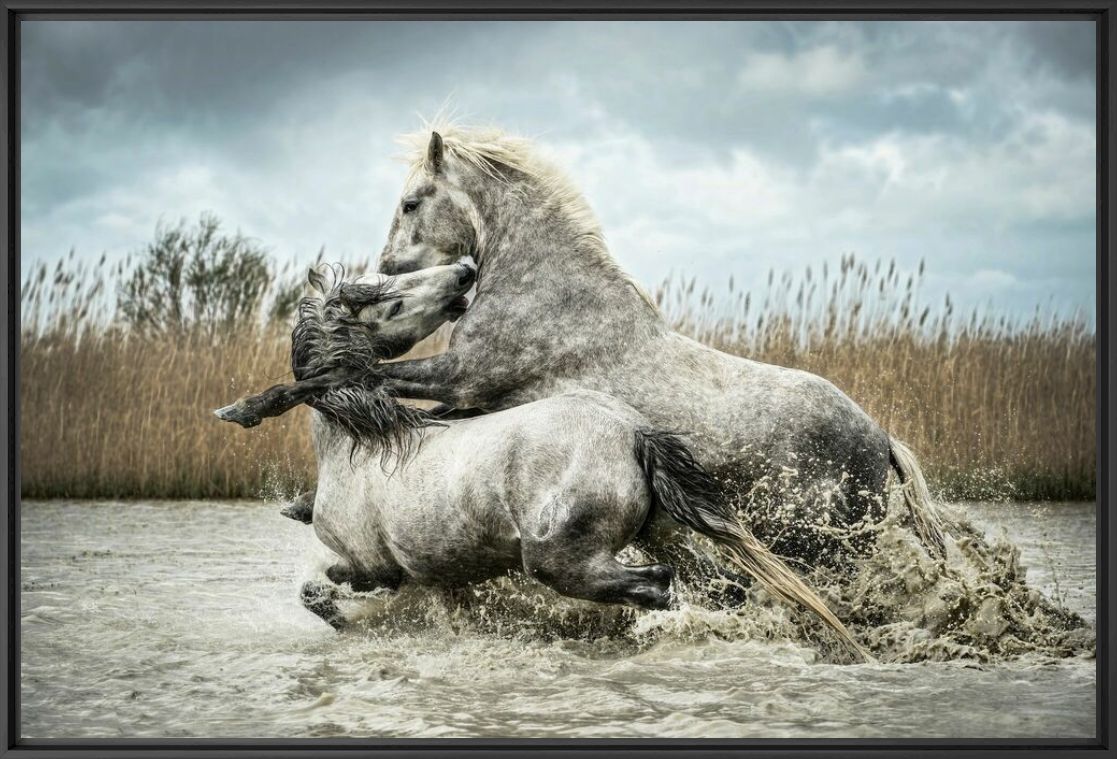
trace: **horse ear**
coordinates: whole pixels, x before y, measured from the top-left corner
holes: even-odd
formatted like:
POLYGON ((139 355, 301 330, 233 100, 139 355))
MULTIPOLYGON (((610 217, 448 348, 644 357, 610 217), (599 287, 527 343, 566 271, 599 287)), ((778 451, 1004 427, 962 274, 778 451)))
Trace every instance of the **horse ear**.
POLYGON ((444 159, 444 144, 441 135, 437 132, 432 132, 427 153, 427 162, 434 174, 438 174, 442 172, 444 159))
POLYGON ((326 289, 326 284, 325 279, 321 273, 315 268, 311 267, 308 271, 308 275, 307 280, 311 287, 318 291, 320 293, 325 293, 326 289))

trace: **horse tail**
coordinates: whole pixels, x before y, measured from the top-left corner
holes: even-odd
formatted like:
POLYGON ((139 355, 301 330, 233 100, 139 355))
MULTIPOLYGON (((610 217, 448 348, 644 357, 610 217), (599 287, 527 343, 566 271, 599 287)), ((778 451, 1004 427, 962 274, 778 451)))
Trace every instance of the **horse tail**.
POLYGON ((901 482, 902 493, 917 534, 925 546, 943 558, 946 554, 945 542, 940 519, 934 507, 930 492, 915 454, 906 445, 891 436, 889 440, 890 464, 896 472, 901 482))
POLYGON ((678 522, 715 541, 735 566, 758 581, 774 596, 793 605, 799 605, 819 616, 851 650, 866 661, 872 658, 819 596, 778 557, 741 525, 725 499, 719 482, 695 460, 692 452, 676 434, 651 429, 637 429, 635 436, 635 454, 650 492, 653 509, 659 507, 678 522))

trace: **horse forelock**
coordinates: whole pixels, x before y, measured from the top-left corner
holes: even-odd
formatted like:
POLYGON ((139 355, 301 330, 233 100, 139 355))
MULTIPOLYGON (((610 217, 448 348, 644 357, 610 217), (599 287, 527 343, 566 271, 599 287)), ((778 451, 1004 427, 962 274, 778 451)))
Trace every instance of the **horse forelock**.
MULTIPOLYGON (((497 127, 465 127, 452 122, 441 123, 425 122, 422 129, 398 136, 398 141, 407 151, 405 158, 410 164, 409 181, 422 172, 430 170, 427 148, 433 132, 438 132, 443 141, 444 155, 456 160, 489 181, 511 184, 513 176, 518 176, 539 191, 542 196, 572 228, 577 245, 601 267, 620 274, 652 310, 659 314, 658 307, 647 291, 620 267, 609 253, 599 221, 583 194, 562 170, 543 155, 530 139, 508 134, 497 127)), ((483 237, 486 231, 479 227, 477 233, 483 237)))

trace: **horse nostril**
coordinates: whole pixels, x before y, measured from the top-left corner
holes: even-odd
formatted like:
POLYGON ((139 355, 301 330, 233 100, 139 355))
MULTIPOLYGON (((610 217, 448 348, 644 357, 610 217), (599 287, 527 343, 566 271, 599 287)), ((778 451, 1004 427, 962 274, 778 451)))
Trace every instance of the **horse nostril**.
POLYGON ((462 265, 458 280, 459 286, 466 286, 472 284, 476 277, 476 270, 472 267, 462 265))

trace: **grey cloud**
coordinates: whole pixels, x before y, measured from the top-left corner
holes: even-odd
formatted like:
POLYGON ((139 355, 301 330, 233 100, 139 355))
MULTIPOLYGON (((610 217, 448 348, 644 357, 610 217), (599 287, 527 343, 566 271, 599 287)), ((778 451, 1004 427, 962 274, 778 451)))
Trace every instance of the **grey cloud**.
MULTIPOLYGON (((468 120, 497 123, 555 144, 615 147, 617 138, 646 142, 666 171, 726 164, 741 150, 795 184, 805 203, 808 181, 824 158, 840 147, 870 150, 887 134, 942 140, 956 166, 992 153, 1028 118, 1049 113, 1073 126, 1094 123, 1094 36, 1089 22, 770 22, 718 23, 436 22, 33 22, 23 24, 23 219, 26 256, 48 259, 75 245, 89 256, 132 248, 159 215, 176 218, 202 202, 291 256, 318 245, 373 249, 397 189, 392 169, 384 169, 393 133, 416 126, 415 113, 432 114, 449 98, 468 120), (821 49, 847 67, 846 77, 804 88, 793 68, 821 49), (785 88, 748 88, 742 72, 757 59, 793 69, 785 88)), ((684 230, 706 259, 665 244, 659 250, 617 250, 642 278, 656 280, 671 268, 695 267, 717 280, 726 266, 757 275, 768 264, 832 258, 853 248, 867 255, 931 257, 959 282, 972 272, 977 257, 1028 282, 1046 282, 1067 301, 1088 298, 1093 264, 1092 206, 1066 222, 1016 208, 990 243, 989 223, 942 202, 913 195, 912 203, 928 203, 928 217, 905 215, 903 233, 883 228, 798 247, 776 237, 749 239, 750 218, 723 229, 668 198, 616 204, 610 198, 629 193, 622 171, 595 190, 607 231, 658 222, 657 230, 684 230)), ((884 192, 886 179, 868 171, 832 189, 860 204, 884 192)))
POLYGON ((1075 79, 1092 81, 1096 75, 1096 38, 1092 24, 1086 21, 1039 24, 1021 24, 1020 34, 1036 65, 1043 67, 1049 66, 1065 76, 1075 79))

